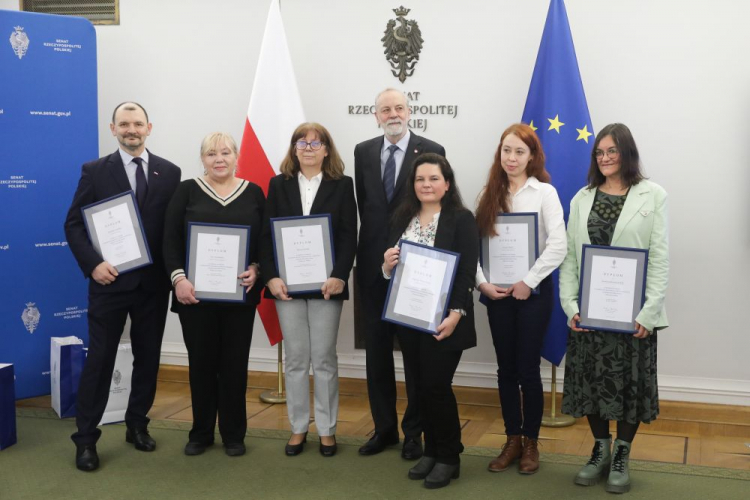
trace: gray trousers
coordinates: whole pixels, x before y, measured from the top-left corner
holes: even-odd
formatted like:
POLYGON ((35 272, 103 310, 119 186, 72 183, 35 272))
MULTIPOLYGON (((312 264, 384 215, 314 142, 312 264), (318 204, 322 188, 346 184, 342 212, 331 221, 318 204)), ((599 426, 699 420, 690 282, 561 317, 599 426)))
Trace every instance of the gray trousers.
POLYGON ((320 436, 335 435, 339 401, 338 364, 336 349, 339 323, 343 304, 342 300, 304 299, 294 299, 290 301, 275 301, 284 340, 286 393, 288 415, 293 433, 303 433, 308 431, 310 419, 310 403, 309 372, 311 364, 313 371, 315 411, 314 410, 315 423, 320 436))

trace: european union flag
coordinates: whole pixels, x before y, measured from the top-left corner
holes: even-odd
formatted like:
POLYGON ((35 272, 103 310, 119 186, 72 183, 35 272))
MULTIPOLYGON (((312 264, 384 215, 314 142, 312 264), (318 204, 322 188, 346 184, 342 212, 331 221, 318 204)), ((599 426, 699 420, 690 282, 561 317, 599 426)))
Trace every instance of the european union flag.
MULTIPOLYGON (((594 139, 593 130, 581 79, 565 6, 563 0, 551 0, 546 22, 524 111, 522 121, 532 126, 542 142, 546 157, 546 167, 552 178, 552 183, 558 191, 565 213, 565 219, 567 224, 570 200, 585 183, 594 139)), ((558 367, 565 353, 568 330, 565 315, 557 299, 543 347, 542 356, 558 367)), ((555 297, 559 296, 558 277, 555 271, 554 278, 555 297)))

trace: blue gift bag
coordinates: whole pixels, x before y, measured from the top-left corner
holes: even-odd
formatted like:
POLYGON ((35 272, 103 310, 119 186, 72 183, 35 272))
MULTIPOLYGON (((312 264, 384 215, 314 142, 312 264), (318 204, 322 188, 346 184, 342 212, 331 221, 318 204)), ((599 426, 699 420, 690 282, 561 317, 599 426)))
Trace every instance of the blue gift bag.
POLYGON ((62 338, 52 337, 51 342, 51 352, 50 356, 51 366, 50 374, 51 378, 51 399, 53 408, 61 418, 73 417, 76 413, 76 401, 79 382, 85 359, 82 340, 75 337, 66 337, 62 338))
POLYGON ((14 373, 14 368, 12 364, 0 364, 0 450, 7 448, 17 442, 16 427, 14 373))

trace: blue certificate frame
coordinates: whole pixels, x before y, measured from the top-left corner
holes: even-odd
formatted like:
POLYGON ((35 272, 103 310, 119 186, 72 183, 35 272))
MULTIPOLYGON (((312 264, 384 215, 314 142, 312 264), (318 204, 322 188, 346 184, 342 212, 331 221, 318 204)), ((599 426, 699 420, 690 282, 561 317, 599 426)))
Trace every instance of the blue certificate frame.
MULTIPOLYGON (((539 256, 538 225, 538 212, 517 212, 515 213, 498 213, 496 217, 495 224, 526 224, 529 226, 528 252, 529 260, 527 269, 531 269, 535 264, 539 256)), ((485 237, 481 239, 480 252, 480 262, 482 270, 486 280, 495 285, 503 288, 507 288, 515 283, 494 283, 490 280, 491 272, 489 259, 485 257, 489 255, 490 237, 485 237)), ((532 294, 540 294, 538 286, 531 291, 532 294)))
POLYGON ((646 294, 646 282, 649 251, 645 249, 592 245, 583 245, 582 250, 578 300, 580 320, 578 326, 584 329, 630 334, 638 333, 635 324, 635 319, 640 312, 645 302, 646 294), (633 299, 629 309, 630 320, 626 321, 614 318, 610 319, 602 317, 598 314, 592 317, 591 306, 592 297, 595 293, 600 303, 608 295, 613 298, 620 294, 619 288, 626 288, 633 285, 633 299), (592 284, 592 269, 594 265, 594 259, 600 257, 611 259, 611 263, 607 263, 607 277, 603 278, 605 284, 595 290, 592 284), (634 260, 635 272, 630 281, 622 271, 625 265, 632 266, 634 260))
POLYGON ((325 280, 317 282, 295 283, 289 283, 285 257, 286 253, 283 243, 282 229, 310 226, 320 226, 323 239, 325 271, 326 280, 331 276, 335 259, 331 214, 314 214, 307 216, 279 217, 270 219, 275 264, 278 275, 284 282, 287 288, 287 294, 290 295, 320 292, 325 280))
MULTIPOLYGON (((239 248, 236 266, 236 277, 247 269, 249 258, 251 226, 210 223, 198 222, 189 222, 188 227, 186 257, 186 275, 188 280, 196 286, 195 280, 197 267, 197 249, 198 235, 207 234, 219 238, 223 235, 239 236, 239 248)), ((195 290, 195 297, 201 301, 214 302, 226 302, 241 303, 246 301, 246 291, 238 277, 235 289, 232 293, 209 291, 201 291, 195 290)))
POLYGON ((400 250, 399 263, 393 268, 386 298, 382 320, 410 328, 433 335, 438 335, 437 328, 449 313, 448 306, 454 283, 459 261, 461 256, 457 253, 404 240, 399 240, 399 246, 400 250), (404 314, 404 309, 408 309, 408 304, 404 307, 400 301, 406 295, 419 302, 424 294, 429 297, 432 287, 406 289, 404 275, 411 265, 406 262, 413 260, 410 255, 423 260, 426 265, 428 259, 438 260, 445 263, 445 271, 438 288, 437 307, 435 312, 428 320, 404 314))
POLYGON ((96 251, 104 259, 100 240, 102 236, 98 234, 94 222, 94 216, 100 213, 121 205, 125 203, 132 222, 137 244, 141 257, 136 259, 114 265, 120 275, 152 264, 153 262, 140 214, 133 191, 129 190, 122 193, 83 207, 81 209, 83 221, 89 238, 96 251))

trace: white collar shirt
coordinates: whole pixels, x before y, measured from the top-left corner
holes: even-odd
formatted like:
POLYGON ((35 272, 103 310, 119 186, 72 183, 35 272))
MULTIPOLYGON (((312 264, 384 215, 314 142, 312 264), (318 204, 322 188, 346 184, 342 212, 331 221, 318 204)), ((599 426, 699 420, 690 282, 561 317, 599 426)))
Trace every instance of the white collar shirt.
MULTIPOLYGON (((394 182, 397 182, 399 177, 400 171, 403 163, 410 138, 410 131, 407 130, 407 132, 395 145, 399 148, 394 152, 395 168, 396 166, 395 173, 394 182)), ((389 148, 392 144, 384 135, 383 146, 381 150, 381 180, 383 177, 385 165, 390 154, 389 148)))
MULTIPOLYGON (((120 148, 119 151, 125 170, 131 188, 135 193, 136 189, 136 176, 137 164, 132 161, 134 157, 120 148)), ((140 156, 143 161, 143 167, 146 180, 148 180, 148 168, 149 156, 148 151, 144 149, 140 156)))
MULTIPOLYGON (((510 209, 512 213, 533 212, 538 214, 538 232, 539 256, 533 266, 522 280, 528 286, 533 289, 537 287, 541 281, 552 273, 564 260, 567 250, 567 238, 564 221, 563 209, 556 190, 551 184, 541 182, 534 177, 529 177, 526 182, 512 197, 510 209)), ((480 264, 477 265, 476 282, 477 287, 482 284, 487 282, 480 264)))
POLYGON ((310 215, 312 205, 323 178, 323 173, 321 172, 308 180, 300 171, 298 177, 301 203, 303 210, 303 215, 306 216, 310 215))

